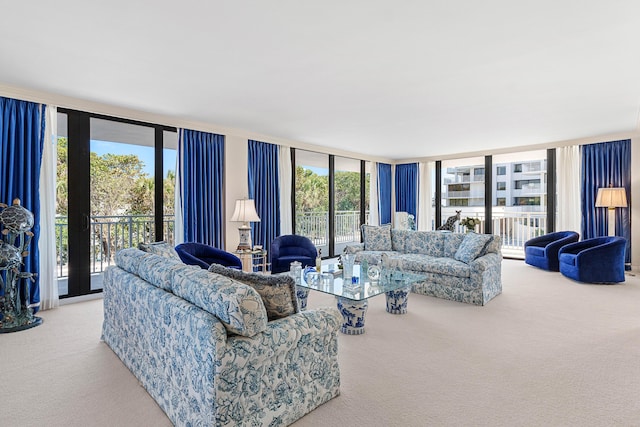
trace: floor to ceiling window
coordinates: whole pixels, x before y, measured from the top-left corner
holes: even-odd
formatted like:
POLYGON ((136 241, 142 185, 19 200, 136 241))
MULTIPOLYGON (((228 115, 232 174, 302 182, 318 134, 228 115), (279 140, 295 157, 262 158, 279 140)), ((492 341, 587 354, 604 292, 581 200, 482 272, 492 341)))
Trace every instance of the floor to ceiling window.
POLYGON ((71 110, 60 109, 58 116, 58 153, 56 226, 59 292, 61 296, 75 296, 102 291, 102 271, 113 263, 115 254, 120 249, 137 246, 138 243, 173 239, 173 207, 175 168, 176 131, 161 126, 112 118, 71 110))
POLYGON ((367 173, 367 162, 360 160, 295 149, 294 153, 295 175, 295 208, 294 212, 295 224, 295 233, 309 237, 324 257, 339 255, 347 245, 361 240, 360 226, 368 220, 370 171, 367 173))
POLYGON ((547 163, 545 150, 493 155, 493 185, 492 204, 493 233, 502 236, 502 251, 505 256, 524 258, 523 250, 524 242, 531 238, 539 235, 546 234, 547 220, 546 206, 547 202, 546 186, 547 182, 547 163))
MULTIPOLYGON (((469 217, 481 219, 481 224, 475 228, 480 232, 484 231, 485 209, 485 161, 484 157, 471 158, 442 161, 441 166, 442 181, 441 186, 441 215, 443 224, 451 216, 456 215, 456 211, 460 211, 461 218, 469 217)), ((458 222, 456 231, 463 232, 464 228, 458 222)))
MULTIPOLYGON (((462 218, 471 217, 480 218, 481 224, 475 228, 477 232, 488 232, 502 236, 502 255, 513 258, 524 258, 524 243, 531 238, 552 231, 553 221, 549 222, 547 185, 554 186, 553 181, 548 183, 548 173, 556 173, 547 169, 547 150, 531 151, 472 158, 441 161, 441 219, 442 223, 460 209, 462 218), (490 212, 490 222, 487 223, 486 212, 490 212), (489 197, 485 199, 485 194, 489 195, 489 187, 491 192, 489 197)), ((464 232, 463 226, 458 225, 455 231, 464 232)), ((554 192, 550 197, 556 197, 554 192)))
POLYGON ((308 237, 325 257, 329 255, 329 155, 302 150, 295 150, 295 233, 308 237))
POLYGON ((361 160, 359 160, 336 156, 334 160, 334 178, 335 182, 333 195, 335 208, 334 219, 334 254, 341 254, 347 245, 360 242, 361 238, 360 228, 361 222, 361 212, 364 204, 368 198, 368 188, 362 188, 361 160), (365 200, 362 200, 363 190, 365 195, 365 200))

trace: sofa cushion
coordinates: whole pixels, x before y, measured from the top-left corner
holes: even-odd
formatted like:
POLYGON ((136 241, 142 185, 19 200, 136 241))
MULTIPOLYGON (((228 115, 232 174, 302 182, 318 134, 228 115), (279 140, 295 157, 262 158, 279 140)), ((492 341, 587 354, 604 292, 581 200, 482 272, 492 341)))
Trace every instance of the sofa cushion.
POLYGON ((457 233, 442 233, 444 241, 444 252, 443 257, 454 258, 455 255, 459 247, 465 236, 465 234, 457 233))
POLYGON ((491 235, 491 239, 490 240, 481 252, 479 256, 480 257, 485 255, 489 253, 499 253, 501 249, 501 237, 498 235, 491 235))
POLYGON ((286 317, 299 311, 296 295, 295 281, 289 274, 274 276, 262 274, 248 273, 235 269, 227 268, 217 264, 212 264, 209 268, 209 272, 215 273, 231 278, 248 285, 255 289, 261 297, 266 310, 269 321, 286 317))
POLYGON ((405 241, 404 252, 406 253, 421 254, 437 257, 442 257, 444 253, 444 233, 439 232, 417 231, 410 231, 405 241))
POLYGON ((169 259, 155 254, 145 254, 146 256, 140 258, 140 262, 138 266, 138 276, 153 285, 162 289, 172 292, 173 271, 186 268, 195 269, 201 269, 198 266, 186 265, 180 260, 169 259))
POLYGON ((364 236, 364 242, 365 250, 370 251, 392 251, 391 230, 391 225, 388 224, 380 226, 375 226, 363 225, 362 228, 364 236))
POLYGON ((260 295, 251 287, 223 275, 212 274, 202 268, 189 268, 185 268, 174 270, 172 284, 174 294, 186 300, 217 317, 223 324, 229 333, 250 337, 265 330, 267 326, 267 314, 260 295))
POLYGON ((472 232, 466 234, 454 256, 454 259, 468 264, 478 257, 488 243, 492 239, 492 235, 483 234, 479 234, 472 232))
POLYGON ((152 253, 161 256, 165 258, 174 259, 181 261, 181 260, 174 247, 168 243, 163 241, 158 242, 148 243, 139 243, 137 248, 145 252, 152 253))
POLYGON ((383 254, 388 254, 386 255, 392 256, 398 254, 398 252, 392 251, 361 251, 355 253, 356 257, 355 258, 355 262, 360 263, 365 259, 369 265, 380 264, 382 261, 383 254))
POLYGON ((545 247, 529 246, 525 249, 526 254, 528 254, 536 256, 541 257, 545 256, 545 247))
POLYGON ((138 275, 139 271, 139 264, 143 258, 152 256, 152 254, 144 252, 136 248, 127 248, 116 252, 115 259, 116 265, 126 271, 135 275, 138 275))
POLYGON ((391 230, 392 250, 394 251, 401 252, 405 252, 405 243, 407 239, 409 234, 411 231, 407 230, 393 229, 391 230))
POLYGON ((458 277, 469 278, 471 274, 471 267, 465 263, 452 258, 440 257, 434 257, 422 254, 398 254, 393 258, 399 260, 403 269, 418 272, 426 272, 458 277))

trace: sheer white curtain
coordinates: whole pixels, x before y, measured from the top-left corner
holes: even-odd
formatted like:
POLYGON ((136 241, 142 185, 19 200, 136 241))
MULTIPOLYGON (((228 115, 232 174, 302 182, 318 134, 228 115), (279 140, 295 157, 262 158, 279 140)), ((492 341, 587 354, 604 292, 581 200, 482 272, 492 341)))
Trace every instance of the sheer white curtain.
POLYGON ((419 162, 419 184, 418 207, 418 218, 417 229, 421 231, 428 231, 432 230, 432 221, 433 221, 431 208, 432 192, 432 177, 435 166, 435 162, 432 161, 428 162, 419 162))
POLYGON ((372 162, 371 165, 370 177, 369 200, 370 200, 369 209, 368 225, 379 225, 379 209, 378 204, 379 199, 378 176, 378 162, 372 162))
POLYGON ((556 226, 556 231, 573 231, 580 232, 581 228, 580 177, 580 146, 568 146, 556 148, 557 174, 557 189, 558 195, 557 199, 558 214, 556 226))
POLYGON ((292 188, 291 184, 292 180, 292 173, 291 152, 290 147, 281 145, 279 148, 278 158, 279 156, 279 166, 280 220, 280 235, 286 235, 293 234, 292 213, 291 199, 292 193, 292 188))
POLYGON ((182 169, 183 161, 182 162, 184 149, 182 145, 183 137, 183 129, 179 129, 177 153, 176 159, 175 190, 174 192, 175 204, 174 212, 175 210, 174 235, 174 246, 184 242, 183 202, 182 197, 183 193, 183 181, 182 177, 183 173, 182 169))
POLYGON ((38 244, 40 269, 39 274, 40 300, 40 309, 45 310, 54 308, 59 306, 59 295, 56 270, 57 265, 55 225, 56 205, 56 168, 57 146, 57 106, 47 106, 46 111, 42 161, 40 177, 40 226, 41 231, 38 244))

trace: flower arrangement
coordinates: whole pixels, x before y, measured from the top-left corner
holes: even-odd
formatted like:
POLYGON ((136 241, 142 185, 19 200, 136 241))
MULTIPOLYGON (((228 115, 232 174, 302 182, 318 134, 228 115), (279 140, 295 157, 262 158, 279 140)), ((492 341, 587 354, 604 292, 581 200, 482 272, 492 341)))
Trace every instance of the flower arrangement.
POLYGON ((481 222, 479 218, 475 218, 467 217, 460 220, 460 224, 466 227, 468 232, 469 231, 473 231, 475 228, 475 226, 480 224, 481 222))

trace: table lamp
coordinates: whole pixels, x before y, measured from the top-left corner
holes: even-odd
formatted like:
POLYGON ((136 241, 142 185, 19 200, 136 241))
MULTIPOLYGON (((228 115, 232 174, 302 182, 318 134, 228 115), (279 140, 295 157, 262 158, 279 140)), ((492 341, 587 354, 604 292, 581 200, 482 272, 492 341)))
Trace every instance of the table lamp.
POLYGON ((606 188, 599 188, 595 204, 596 207, 608 207, 608 236, 615 236, 615 207, 627 207, 626 189, 619 187, 615 188, 611 186, 606 188))
POLYGON ((244 223, 239 228, 239 242, 237 250, 249 250, 252 248, 251 229, 249 222, 259 222, 260 220, 255 207, 254 200, 250 199, 241 199, 235 201, 235 209, 230 221, 235 222, 240 222, 244 223))

